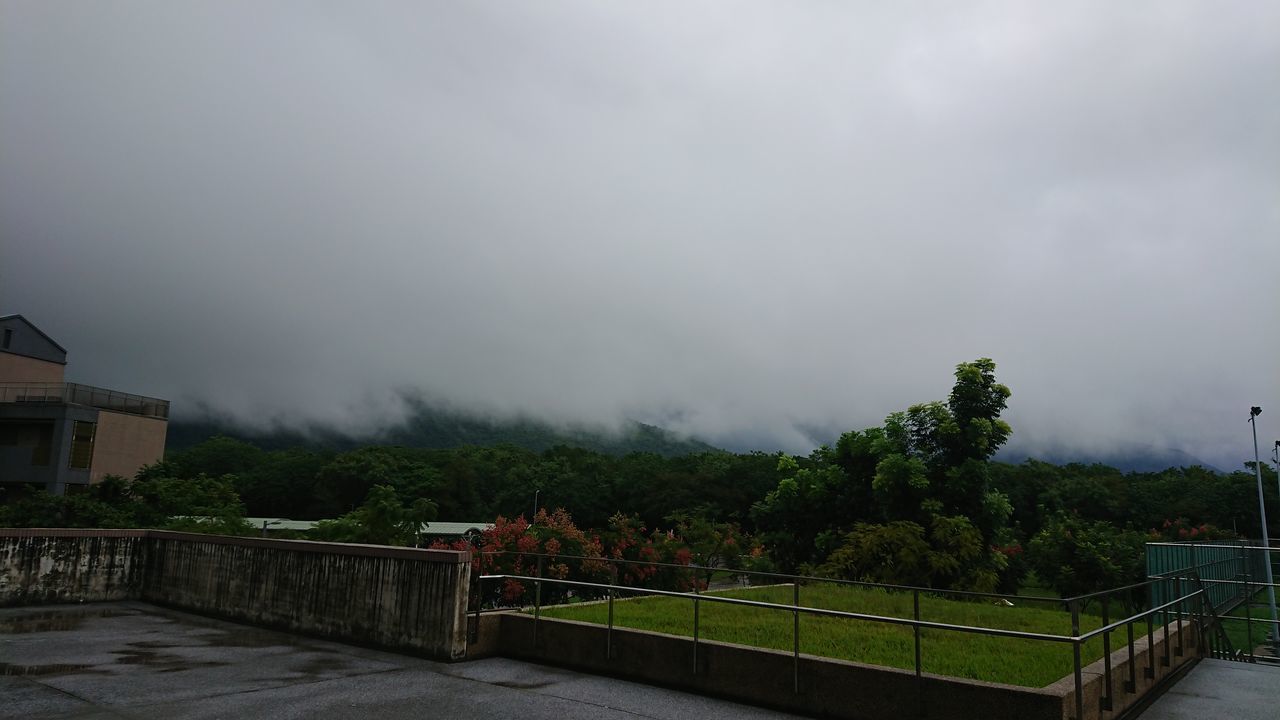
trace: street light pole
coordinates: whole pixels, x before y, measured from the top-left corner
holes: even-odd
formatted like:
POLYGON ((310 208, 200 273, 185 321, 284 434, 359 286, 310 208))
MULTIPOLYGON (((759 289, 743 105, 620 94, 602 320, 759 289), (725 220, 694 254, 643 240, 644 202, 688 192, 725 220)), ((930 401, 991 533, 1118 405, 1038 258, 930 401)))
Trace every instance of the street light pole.
POLYGON ((1263 549, 1263 562, 1265 570, 1265 579, 1268 586, 1269 607, 1272 621, 1271 625, 1273 646, 1276 650, 1280 652, 1280 625, 1277 621, 1277 612, 1274 583, 1271 567, 1270 549, 1266 513, 1257 441, 1256 418, 1261 412, 1260 406, 1251 407, 1249 421, 1252 427, 1255 456, 1255 471, 1258 493, 1263 549))

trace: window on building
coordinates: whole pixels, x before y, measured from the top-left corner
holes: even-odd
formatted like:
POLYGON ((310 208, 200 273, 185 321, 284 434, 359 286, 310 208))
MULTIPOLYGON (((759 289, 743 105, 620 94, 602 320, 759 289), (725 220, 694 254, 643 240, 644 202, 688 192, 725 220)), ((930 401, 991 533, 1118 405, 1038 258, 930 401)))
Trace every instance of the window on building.
POLYGON ((31 466, 49 466, 52 447, 53 425, 50 421, 44 422, 6 422, 0 423, 0 448, 10 447, 15 448, 29 448, 31 453, 30 462, 31 466))
POLYGON ((3 334, 3 349, 9 349, 11 344, 13 333, 12 329, 4 329, 3 334))
POLYGON ((73 429, 69 468, 74 469, 90 469, 93 452, 93 445, 96 428, 96 423, 81 421, 73 421, 73 429))

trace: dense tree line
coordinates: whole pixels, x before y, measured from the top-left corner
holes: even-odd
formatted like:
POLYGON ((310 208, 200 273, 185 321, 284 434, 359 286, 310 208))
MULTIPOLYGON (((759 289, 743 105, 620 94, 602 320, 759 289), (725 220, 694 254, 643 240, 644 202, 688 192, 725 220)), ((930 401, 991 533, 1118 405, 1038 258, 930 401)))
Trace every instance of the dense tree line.
MULTIPOLYGON (((1141 578, 1141 545, 1154 538, 1193 540, 1259 534, 1253 468, 1225 474, 1197 467, 1130 474, 1103 465, 1054 465, 1032 460, 1014 466, 989 460, 1013 431, 1001 418, 1011 392, 995 380, 995 363, 982 359, 959 365, 947 400, 920 404, 888 416, 881 426, 845 433, 836 444, 800 458, 782 454, 706 451, 671 457, 643 451, 618 456, 560 444, 540 452, 509 445, 430 449, 372 446, 342 452, 304 447, 269 450, 221 435, 173 454, 129 481, 114 479, 62 498, 33 492, 0 505, 0 525, 185 527, 223 532, 249 532, 244 516, 328 519, 312 536, 332 540, 397 544, 414 543, 420 522, 432 520, 501 521, 503 536, 484 540, 497 548, 523 534, 529 547, 582 545, 598 554, 640 552, 706 563, 742 564, 741 557, 754 548, 753 566, 899 584, 991 590, 1015 590, 1029 569, 1065 594, 1121 584, 1141 578), (562 513, 541 514, 545 527, 529 522, 541 508, 560 508, 562 513)), ((1280 528, 1280 504, 1273 470, 1263 467, 1274 536, 1280 528)), ((598 567, 576 570, 598 578, 598 567)))

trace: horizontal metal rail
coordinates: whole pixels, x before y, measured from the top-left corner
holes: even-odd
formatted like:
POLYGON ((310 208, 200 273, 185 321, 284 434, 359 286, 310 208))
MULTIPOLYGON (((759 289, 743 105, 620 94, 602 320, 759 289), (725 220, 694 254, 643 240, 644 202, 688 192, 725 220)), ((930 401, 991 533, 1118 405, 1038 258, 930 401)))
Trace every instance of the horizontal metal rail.
POLYGON ((797 612, 813 615, 874 622, 1002 637, 1065 643, 1084 642, 1104 632, 1110 632, 1132 622, 1200 596, 1204 590, 1196 590, 1176 600, 1098 629, 1077 635, 1060 635, 945 623, 909 618, 903 618, 750 600, 697 593, 638 588, 544 577, 500 574, 480 576, 480 581, 509 580, 536 583, 546 583, 619 592, 641 593, 651 596, 673 597, 702 602, 711 602, 775 610, 792 613, 797 612))
POLYGON ((697 565, 602 557, 594 557, 515 551, 485 551, 477 554, 485 557, 507 555, 515 555, 548 559, 585 561, 606 564, 624 564, 668 568, 698 572, 724 572, 740 575, 767 577, 785 580, 789 582, 822 583, 876 588, 898 591, 990 599, 1057 604, 1064 604, 1075 598, 1054 598, 944 589, 921 586, 899 585, 814 576, 779 573, 697 565))
POLYGON ((1179 606, 1191 599, 1205 595, 1205 591, 1200 589, 1162 605, 1150 608, 1127 618, 1103 626, 1088 632, 1069 638, 1070 640, 1083 642, 1105 633, 1109 633, 1118 630, 1126 625, 1154 614, 1179 606))

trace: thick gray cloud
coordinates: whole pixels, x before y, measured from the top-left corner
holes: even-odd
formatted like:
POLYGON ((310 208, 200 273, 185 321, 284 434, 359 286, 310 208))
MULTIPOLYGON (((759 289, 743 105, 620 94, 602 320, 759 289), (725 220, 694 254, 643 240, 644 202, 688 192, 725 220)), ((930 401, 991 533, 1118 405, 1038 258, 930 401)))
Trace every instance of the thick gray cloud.
POLYGON ((1014 392, 1009 417, 1023 445, 1098 448, 1131 441, 1178 447, 1232 468, 1248 451, 1247 406, 1264 404, 1263 433, 1280 428, 1280 129, 1280 5, 1271 2, 881 3, 627 3, 11 2, 0 2, 0 311, 24 313, 70 348, 72 378, 175 399, 177 412, 203 404, 247 419, 334 422, 357 430, 398 418, 397 391, 412 387, 459 406, 567 421, 652 420, 723 443, 748 436, 798 451, 810 445, 795 425, 862 428, 911 403, 945 397, 956 362, 990 355, 1014 392))

